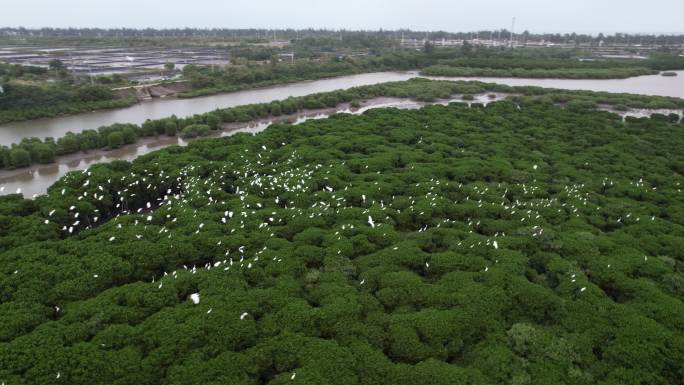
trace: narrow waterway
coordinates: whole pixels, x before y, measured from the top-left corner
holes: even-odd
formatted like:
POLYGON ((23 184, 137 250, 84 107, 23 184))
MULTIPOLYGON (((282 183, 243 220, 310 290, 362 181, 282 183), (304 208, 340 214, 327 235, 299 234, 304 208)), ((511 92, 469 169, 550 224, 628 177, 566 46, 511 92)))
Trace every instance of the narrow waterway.
POLYGON ((217 109, 257 103, 264 103, 299 96, 385 82, 406 80, 416 77, 416 73, 402 73, 389 72, 356 75, 312 81, 301 82, 283 85, 187 99, 170 98, 145 101, 126 108, 100 111, 61 117, 26 121, 0 125, 0 143, 8 144, 20 142, 24 137, 62 137, 68 132, 78 132, 118 123, 128 123, 141 124, 147 119, 158 119, 174 115, 182 117, 208 112, 217 109))
MULTIPOLYGON (((22 138, 33 137, 63 137, 68 131, 77 132, 117 123, 132 123, 139 124, 148 119, 158 119, 174 115, 181 117, 208 112, 216 109, 256 103, 262 103, 315 93, 326 92, 358 86, 394 81, 402 81, 419 76, 417 72, 380 72, 301 82, 270 87, 188 99, 156 99, 139 103, 130 107, 112 110, 106 110, 68 116, 11 123, 0 125, 0 143, 4 144, 19 143, 22 138)), ((457 80, 473 80, 517 86, 538 86, 550 88, 557 88, 680 97, 684 99, 684 71, 678 71, 679 76, 667 77, 652 75, 621 79, 591 80, 553 79, 499 78, 476 78, 426 77, 432 79, 457 80)))
MULTIPOLYGON (((76 132, 116 123, 141 123, 148 119, 163 118, 174 114, 179 117, 202 113, 221 108, 280 100, 291 97, 392 81, 401 81, 420 76, 416 72, 382 72, 347 76, 329 79, 302 82, 284 85, 190 99, 158 99, 140 103, 124 109, 99 111, 83 114, 0 125, 0 143, 7 145, 18 142, 25 137, 61 137, 69 131, 76 132)), ((75 154, 59 159, 56 163, 48 165, 37 165, 24 169, 0 172, 0 195, 20 191, 27 197, 45 193, 48 187, 69 171, 82 170, 96 163, 108 162, 116 159, 129 160, 163 147, 175 144, 186 145, 185 141, 176 137, 158 137, 145 139, 117 150, 75 154)), ((653 75, 622 79, 593 80, 500 78, 461 78, 427 77, 431 79, 458 80, 473 80, 519 86, 538 86, 552 88, 614 92, 679 97, 684 98, 684 71, 678 71, 678 77, 665 77, 653 75)), ((269 125, 271 121, 260 121, 252 124, 228 127, 220 135, 231 135, 238 132, 259 132, 269 125)), ((298 122, 313 118, 323 118, 334 112, 350 112, 345 105, 339 108, 318 113, 314 112, 287 117, 298 122)), ((404 108, 415 108, 419 103, 403 100, 381 101, 374 102, 358 111, 374 107, 393 106, 404 108)), ((488 98, 481 94, 478 98, 481 103, 488 98)))
MULTIPOLYGON (((158 137, 143 138, 135 143, 113 150, 94 150, 86 153, 82 152, 59 157, 56 163, 45 165, 38 164, 15 170, 0 170, 0 195, 12 194, 19 192, 29 197, 46 193, 47 188, 68 172, 73 171, 84 170, 94 164, 109 162, 116 160, 132 160, 140 156, 159 149, 173 145, 185 146, 189 142, 179 137, 158 136, 158 137)), ((273 119, 262 119, 247 123, 238 123, 226 124, 223 130, 212 134, 213 137, 231 136, 237 133, 258 133, 272 124, 286 121, 296 125, 309 120, 326 118, 335 113, 345 113, 360 114, 372 108, 392 107, 406 109, 419 108, 427 104, 406 99, 386 98, 377 98, 366 102, 360 108, 352 109, 346 104, 333 108, 307 111, 273 119)), ((475 95, 475 100, 466 102, 487 103, 496 100, 504 99, 507 94, 493 94, 497 96, 492 99, 491 94, 475 95)), ((454 99, 443 100, 436 103, 445 104, 454 101, 462 101, 459 96, 454 99)))

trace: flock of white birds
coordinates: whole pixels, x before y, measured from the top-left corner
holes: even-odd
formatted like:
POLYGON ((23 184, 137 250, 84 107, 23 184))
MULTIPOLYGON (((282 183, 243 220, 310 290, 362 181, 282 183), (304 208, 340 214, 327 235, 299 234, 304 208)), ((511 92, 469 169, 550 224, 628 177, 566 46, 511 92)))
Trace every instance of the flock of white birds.
MULTIPOLYGON (((215 218, 213 225, 227 226, 225 233, 230 234, 245 227, 252 216, 258 217, 259 226, 248 231, 266 231, 270 237, 275 235, 272 228, 287 219, 301 216, 312 217, 335 214, 354 207, 345 197, 352 184, 335 188, 327 185, 314 192, 314 177, 324 181, 336 164, 324 165, 320 164, 292 167, 296 163, 301 163, 297 151, 293 151, 285 162, 266 163, 271 151, 263 145, 254 160, 244 154, 240 155, 241 163, 229 163, 205 178, 194 176, 196 166, 191 165, 184 168, 175 179, 162 171, 157 175, 151 172, 141 176, 131 173, 122 177, 120 182, 129 187, 116 192, 118 214, 111 220, 116 223, 114 235, 108 237, 109 242, 134 242, 148 236, 152 223, 158 228, 155 233, 172 238, 179 211, 185 216, 197 217, 197 210, 190 207, 189 202, 198 199, 206 199, 206 208, 216 207, 223 214, 215 218), (170 189, 155 201, 146 202, 144 206, 133 209, 128 206, 128 200, 135 197, 134 188, 144 186, 145 190, 159 190, 152 180, 162 181, 165 185, 180 183, 177 194, 170 189), (281 195, 315 197, 315 202, 308 207, 297 207, 293 198, 291 202, 283 202, 281 195), (239 199, 239 206, 228 207, 228 203, 214 197, 219 190, 232 191, 239 199), (136 230, 134 240, 117 237, 116 230, 132 227, 136 230), (265 168, 271 168, 269 173, 257 172, 265 168)), ((441 187, 449 187, 451 182, 432 179, 414 184, 425 191, 423 196, 408 196, 411 204, 407 209, 421 218, 425 217, 425 210, 418 211, 417 207, 432 207, 451 204, 476 204, 478 208, 497 206, 530 229, 529 237, 543 236, 545 220, 540 210, 554 209, 559 212, 580 217, 579 209, 590 207, 590 193, 585 191, 582 184, 564 186, 563 192, 551 198, 538 197, 539 187, 534 183, 517 186, 525 199, 508 200, 510 186, 475 184, 465 186, 459 183, 456 187, 466 195, 463 201, 452 201, 439 193, 441 187)), ((227 271, 235 267, 250 269, 258 262, 266 247, 260 250, 247 250, 244 245, 232 250, 227 248, 221 258, 204 266, 206 270, 222 267, 227 271)), ((394 210, 392 202, 377 201, 362 194, 361 198, 367 225, 372 229, 381 230, 391 217, 383 212, 394 210), (383 214, 374 218, 371 212, 383 214)), ((69 234, 96 226, 100 218, 96 216, 84 223, 80 218, 80 213, 73 204, 68 210, 73 222, 62 227, 62 231, 69 234)), ((464 248, 488 247, 498 251, 501 241, 504 246, 506 233, 498 232, 491 237, 475 241, 460 241, 457 246, 464 248)), ((91 182, 88 177, 82 185, 84 191, 76 198, 80 201, 101 201, 105 196, 105 186, 97 185, 90 193, 87 188, 91 182)), ((355 223, 343 224, 335 234, 339 239, 354 232, 355 223)), ((463 223, 474 233, 480 225, 480 220, 468 218, 463 223)), ((639 221, 643 218, 628 213, 623 217, 616 218, 616 222, 639 221)), ((456 221, 444 217, 433 226, 437 227, 457 225, 456 221)), ((156 288, 163 289, 163 279, 170 275, 172 280, 177 278, 178 271, 164 274, 156 288)), ((200 293, 193 293, 189 299, 195 304, 200 304, 200 293)), ((209 223, 201 222, 196 227, 195 234, 202 232, 209 223)), ((56 209, 51 209, 44 221, 48 225, 56 209)), ((642 178, 634 186, 649 188, 642 178)), ((199 268, 183 266, 194 275, 199 268)), ((425 223, 417 232, 427 231, 430 225, 425 223)), ((602 184, 615 184, 607 177, 602 184)), ((90 178, 91 172, 84 169, 83 174, 90 178)), ((276 256, 271 258, 276 263, 283 260, 276 256)), ((239 319, 246 319, 247 312, 240 314, 239 319)), ((539 167, 536 163, 531 170, 537 172, 539 167)), ((570 278, 576 282, 578 271, 570 278)), ((577 288, 582 293, 587 288, 583 286, 577 288)), ((99 278, 98 272, 93 272, 92 277, 99 278)), ((67 181, 76 175, 66 175, 67 181)), ((434 218, 425 218, 425 222, 431 222, 434 218)), ((485 266, 484 271, 489 271, 491 266, 485 266)), ((59 194, 64 195, 66 190, 62 189, 59 194)), ((595 204, 591 209, 600 210, 595 204)))
MULTIPOLYGON (((360 202, 361 214, 341 225, 334 234, 340 239, 354 235, 361 225, 365 225, 384 236, 383 230, 392 226, 391 210, 401 214, 402 209, 395 208, 395 195, 390 202, 374 199, 373 195, 384 195, 379 181, 366 182, 364 193, 352 200, 348 191, 356 187, 352 184, 332 186, 329 176, 331 171, 346 164, 303 164, 302 157, 294 149, 284 162, 270 162, 272 150, 262 145, 257 153, 245 148, 238 161, 225 164, 207 176, 199 177, 197 166, 188 165, 175 176, 147 171, 141 175, 130 172, 116 183, 128 187, 115 192, 116 216, 108 219, 112 224, 107 233, 109 242, 133 245, 137 241, 162 237, 173 238, 176 230, 183 231, 185 226, 177 226, 178 217, 197 219, 194 235, 221 225, 223 234, 230 235, 237 231, 264 232, 270 237, 275 236, 274 228, 296 217, 312 218, 342 214, 347 210, 360 208, 351 201, 360 202), (141 207, 130 207, 130 202, 139 190, 159 191, 158 182, 170 187, 156 200, 147 202, 141 207), (237 198, 227 202, 219 197, 227 191, 237 198), (203 201, 201 215, 191 202, 203 201), (300 197, 311 204, 307 207, 298 206, 297 202, 300 197), (206 212, 215 213, 207 220, 206 212)), ((551 197, 545 197, 536 182, 511 185, 492 183, 472 183, 467 185, 432 178, 415 184, 412 189, 423 193, 408 197, 410 205, 404 209, 423 222, 417 232, 426 232, 432 227, 465 227, 471 235, 456 244, 461 249, 490 248, 496 257, 496 251, 506 247, 506 233, 498 232, 491 236, 480 236, 481 219, 471 217, 461 221, 448 218, 434 218, 428 210, 447 205, 473 205, 484 211, 495 210, 508 218, 518 221, 530 237, 542 237, 548 222, 544 216, 553 211, 561 215, 578 217, 589 210, 602 210, 592 199, 592 193, 582 184, 570 184, 551 197), (466 198, 459 201, 445 197, 444 190, 457 191, 466 198)), ((201 267, 183 266, 152 279, 155 288, 162 291, 165 280, 178 278, 179 274, 193 274, 210 269, 250 269, 259 263, 277 263, 283 260, 277 255, 261 259, 268 249, 248 250, 246 244, 233 248, 225 247, 222 255, 201 267)), ((91 171, 85 169, 81 175, 72 172, 65 177, 66 184, 85 178, 78 201, 91 202, 103 201, 108 190, 106 185, 91 185, 91 171)), ((91 216, 85 221, 74 204, 68 208, 69 223, 60 228, 67 235, 99 226, 100 216, 91 216)), ((580 269, 568 276, 579 294, 586 291, 588 281, 580 269)), ((613 220, 617 223, 646 220, 655 221, 656 217, 627 213, 613 220)), ((639 188, 656 190, 642 178, 629 184, 639 188)), ((47 213, 43 224, 50 225, 58 208, 54 208, 47 213)), ((189 302, 200 305, 201 292, 189 294, 189 302)), ((236 310, 236 318, 248 320, 249 312, 236 310)), ((499 262, 495 259, 481 271, 488 272, 499 262)), ((530 171, 534 174, 545 168, 534 163, 530 171)), ((602 180, 604 187, 616 184, 609 178, 602 180)), ((98 279, 104 272, 91 271, 92 278, 98 279)), ((393 245, 391 250, 399 252, 399 246, 393 245)), ((425 268, 430 269, 430 261, 425 260, 425 268)), ((360 278, 358 284, 363 285, 366 278, 360 278)), ((57 193, 65 196, 65 188, 57 193)))

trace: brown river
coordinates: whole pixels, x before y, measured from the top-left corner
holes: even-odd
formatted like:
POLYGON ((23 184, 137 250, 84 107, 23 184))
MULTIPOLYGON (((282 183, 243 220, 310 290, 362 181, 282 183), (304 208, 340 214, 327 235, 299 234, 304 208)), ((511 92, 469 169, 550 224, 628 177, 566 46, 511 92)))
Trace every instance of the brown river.
MULTIPOLYGON (((175 114, 180 117, 207 112, 215 109, 284 99, 291 96, 297 96, 393 81, 401 81, 420 76, 415 72, 381 72, 310 81, 190 99, 157 99, 140 103, 127 108, 101 111, 55 118, 34 120, 0 125, 0 143, 7 145, 18 142, 24 137, 62 137, 69 131, 76 132, 116 123, 141 123, 148 119, 158 119, 175 114)), ((149 152, 170 145, 187 143, 179 138, 160 137, 146 139, 117 150, 75 154, 58 159, 56 163, 48 165, 38 165, 18 170, 0 171, 0 195, 21 191, 26 197, 45 193, 48 187, 67 172, 85 169, 93 164, 119 159, 130 160, 149 152)), ((625 79, 593 80, 503 78, 456 78, 428 77, 432 79, 457 80, 474 80, 518 86, 537 86, 555 88, 669 96, 684 98, 684 71, 678 71, 678 77, 663 77, 659 75, 642 76, 625 79)), ((228 128, 221 136, 230 135, 237 132, 259 132, 269 125, 270 121, 261 121, 254 124, 228 128)), ((388 106, 411 108, 418 104, 405 101, 378 102, 365 108, 388 106)), ((303 114, 292 118, 299 122, 309 119, 325 117, 334 110, 312 115, 303 114)), ((343 106, 339 111, 349 111, 343 106)))

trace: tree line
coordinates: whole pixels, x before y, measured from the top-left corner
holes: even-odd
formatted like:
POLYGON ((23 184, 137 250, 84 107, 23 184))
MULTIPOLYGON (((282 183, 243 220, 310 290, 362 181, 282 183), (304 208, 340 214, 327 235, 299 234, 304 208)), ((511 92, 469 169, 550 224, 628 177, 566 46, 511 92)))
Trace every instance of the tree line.
POLYGON ((0 123, 25 120, 91 111, 96 109, 117 108, 128 106, 136 102, 133 98, 120 99, 115 96, 110 87, 111 83, 122 82, 121 78, 117 76, 104 76, 96 77, 98 84, 83 83, 68 73, 63 63, 56 59, 52 59, 48 68, 0 63, 0 82, 3 92, 0 92, 0 123))
MULTIPOLYGON (((38 29, 5 27, 0 29, 0 36, 21 37, 36 40, 53 38, 68 38, 76 41, 90 39, 94 41, 104 41, 112 39, 172 39, 185 38, 189 39, 208 38, 232 40, 242 39, 247 40, 253 39, 272 40, 275 32, 276 39, 289 40, 308 39, 338 39, 342 37, 360 37, 364 39, 385 40, 383 46, 391 46, 392 42, 402 38, 422 40, 426 37, 436 40, 444 39, 465 40, 479 39, 483 40, 498 39, 508 39, 512 32, 506 29, 451 32, 445 31, 416 31, 408 29, 390 30, 352 30, 300 29, 264 29, 248 28, 242 29, 208 28, 137 29, 125 28, 104 29, 100 28, 53 28, 47 27, 38 29)), ((554 33, 536 33, 527 31, 515 34, 516 39, 527 41, 542 41, 558 44, 597 44, 602 40, 607 46, 616 44, 637 46, 646 45, 681 45, 684 41, 684 35, 678 34, 616 33, 612 34, 554 33)))
POLYGON ((405 82, 391 82, 285 99, 278 101, 227 108, 181 118, 174 116, 156 120, 148 120, 142 124, 116 124, 76 133, 69 132, 62 138, 26 138, 9 146, 0 146, 0 167, 7 168, 24 167, 35 163, 44 164, 54 162, 57 156, 99 149, 115 149, 127 144, 135 143, 138 139, 161 135, 191 138, 208 135, 221 129, 227 123, 242 123, 264 118, 294 114, 301 111, 336 107, 344 103, 357 104, 361 101, 379 97, 410 98, 426 102, 448 99, 456 95, 469 95, 496 92, 510 94, 516 102, 542 102, 568 106, 569 108, 591 110, 603 105, 611 105, 619 109, 638 108, 661 109, 684 109, 684 100, 676 98, 600 92, 559 90, 532 87, 510 86, 470 81, 438 81, 416 78, 405 82))
POLYGON ((422 69, 421 73, 425 75, 438 76, 473 76, 506 77, 553 78, 584 79, 598 79, 625 78, 644 75, 655 74, 664 70, 679 70, 684 69, 684 57, 667 54, 656 54, 646 59, 622 59, 582 58, 579 51, 572 55, 569 51, 552 52, 518 50, 495 54, 486 50, 480 50, 469 56, 453 59, 441 60, 436 64, 422 69))

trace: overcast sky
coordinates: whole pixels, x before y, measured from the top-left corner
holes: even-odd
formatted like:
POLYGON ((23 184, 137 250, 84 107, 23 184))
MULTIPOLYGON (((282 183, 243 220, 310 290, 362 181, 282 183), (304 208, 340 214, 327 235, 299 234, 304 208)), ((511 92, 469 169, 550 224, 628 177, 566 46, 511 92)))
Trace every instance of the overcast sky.
POLYGON ((512 17, 517 17, 516 31, 528 30, 536 33, 553 32, 613 33, 617 32, 684 33, 684 0, 488 0, 484 1, 470 0, 288 0, 43 0, 0 0, 0 26, 49 27, 91 27, 170 28, 174 27, 227 28, 282 28, 387 29, 409 28, 419 30, 471 31, 485 29, 510 28, 512 17))

